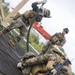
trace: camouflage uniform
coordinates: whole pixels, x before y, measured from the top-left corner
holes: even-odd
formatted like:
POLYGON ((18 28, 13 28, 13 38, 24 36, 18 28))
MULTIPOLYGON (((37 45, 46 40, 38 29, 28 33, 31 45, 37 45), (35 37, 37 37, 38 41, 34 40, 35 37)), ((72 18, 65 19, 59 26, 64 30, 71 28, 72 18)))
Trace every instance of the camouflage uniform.
POLYGON ((35 54, 31 52, 29 52, 27 53, 22 57, 21 62, 19 62, 17 66, 19 68, 22 70, 23 75, 30 75, 30 71, 31 71, 31 66, 25 68, 25 66, 24 65, 27 65, 24 63, 27 61, 31 58, 35 57, 35 54), (21 64, 20 63, 21 63, 21 64), (20 65, 19 64, 20 64, 20 65))
MULTIPOLYGON (((65 55, 66 55, 62 47, 63 46, 51 44, 49 41, 50 48, 49 46, 48 49, 44 55, 42 55, 35 57, 32 58, 27 60, 28 61, 23 62, 25 61, 21 62, 22 66, 20 66, 26 68, 31 67, 30 70, 31 68, 30 73, 31 71, 32 75, 37 75, 35 74, 39 75, 40 73, 41 72, 42 72, 41 75, 45 75, 46 72, 55 68, 53 66, 55 62, 57 62, 61 63, 66 59, 65 55)), ((63 66, 67 68, 66 69, 69 71, 65 73, 67 74, 63 73, 65 74, 61 73, 61 75, 72 75, 71 67, 68 65, 63 66)))
MULTIPOLYGON (((7 33, 16 28, 18 28, 20 32, 20 35, 16 37, 16 41, 18 42, 22 39, 21 38, 25 36, 26 38, 27 32, 27 27, 31 24, 29 23, 30 17, 31 16, 28 16, 28 20, 25 16, 25 12, 24 14, 20 15, 14 17, 14 20, 11 24, 11 25, 4 29, 3 32, 4 34, 7 33)), ((35 15, 35 13, 31 11, 32 12, 27 15, 31 15, 32 13, 34 17, 35 15)), ((14 40, 15 40, 15 39, 14 38, 14 40)))
MULTIPOLYGON (((38 8, 37 4, 38 5, 38 2, 34 2, 34 3, 32 3, 32 7, 33 9, 32 10, 28 10, 25 13, 21 15, 21 14, 18 14, 15 17, 13 17, 14 21, 11 24, 11 25, 4 29, 2 32, 0 32, 1 35, 3 33, 5 34, 6 33, 10 32, 11 30, 13 30, 13 29, 18 28, 20 32, 20 35, 13 39, 13 40, 10 40, 10 44, 12 44, 12 41, 14 45, 14 42, 19 42, 22 38, 27 36, 27 27, 32 24, 32 22, 35 22, 35 21, 40 22, 42 20, 43 17, 45 17, 48 18, 50 16, 50 11, 48 9, 45 9, 45 8, 40 8, 40 9, 38 8), (37 10, 36 10, 37 7, 37 10), (35 8, 34 8, 35 7, 35 8)), ((41 4, 41 3, 40 3, 41 4)), ((13 46, 13 45, 12 46, 13 46)))
POLYGON ((63 46, 66 42, 65 34, 67 34, 69 30, 66 28, 64 28, 62 33, 56 33, 52 36, 51 37, 49 40, 49 41, 46 46, 44 46, 42 51, 41 54, 45 54, 46 52, 47 51, 51 49, 52 47, 52 45, 57 45, 63 47, 63 46))
MULTIPOLYGON (((55 49, 53 48, 51 53, 50 54, 46 54, 35 57, 30 58, 25 61, 23 60, 22 59, 21 66, 22 67, 27 70, 27 69, 31 69, 28 71, 33 74, 31 75, 37 75, 35 74, 39 75, 41 71, 41 73, 42 75, 46 75, 44 74, 48 71, 50 71, 55 68, 53 66, 55 62, 63 63, 62 62, 66 59, 62 57, 64 57, 64 53, 60 53, 62 52, 59 53, 61 54, 57 53, 56 47, 55 49)), ((65 74, 63 75, 71 75, 71 69, 69 65, 65 65, 66 67, 66 69, 70 70, 65 74)), ((23 58, 24 60, 25 55, 23 58)), ((26 72, 23 70, 22 70, 22 71, 26 72)))

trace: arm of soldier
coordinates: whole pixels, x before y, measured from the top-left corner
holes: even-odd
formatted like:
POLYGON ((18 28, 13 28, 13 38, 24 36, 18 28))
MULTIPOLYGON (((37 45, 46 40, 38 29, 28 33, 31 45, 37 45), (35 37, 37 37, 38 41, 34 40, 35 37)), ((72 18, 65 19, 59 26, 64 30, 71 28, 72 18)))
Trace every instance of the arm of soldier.
POLYGON ((65 36, 62 40, 61 44, 59 45, 63 46, 66 42, 65 36))
POLYGON ((16 15, 12 17, 13 19, 14 20, 15 20, 22 16, 20 13, 17 13, 16 15))
POLYGON ((37 65, 41 64, 45 64, 48 60, 50 56, 51 55, 46 54, 48 55, 43 55, 39 56, 29 59, 25 62, 23 66, 27 67, 37 65))

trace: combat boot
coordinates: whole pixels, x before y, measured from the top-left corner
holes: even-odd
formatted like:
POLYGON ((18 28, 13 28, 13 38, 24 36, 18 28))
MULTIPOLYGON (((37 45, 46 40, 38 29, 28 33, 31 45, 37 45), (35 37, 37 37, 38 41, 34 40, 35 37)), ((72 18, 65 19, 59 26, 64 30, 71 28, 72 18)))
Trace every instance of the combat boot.
POLYGON ((14 50, 15 48, 15 44, 14 39, 13 41, 12 39, 8 41, 8 43, 14 50))
POLYGON ((3 33, 3 31, 0 31, 0 35, 4 34, 3 33))

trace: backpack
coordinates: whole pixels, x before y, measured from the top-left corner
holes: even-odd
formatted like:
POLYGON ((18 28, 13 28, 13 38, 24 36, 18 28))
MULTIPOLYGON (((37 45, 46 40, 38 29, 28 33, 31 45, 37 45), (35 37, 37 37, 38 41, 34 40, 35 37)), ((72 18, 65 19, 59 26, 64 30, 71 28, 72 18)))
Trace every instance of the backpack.
POLYGON ((31 10, 27 10, 23 15, 26 19, 34 17, 36 14, 35 12, 31 10))

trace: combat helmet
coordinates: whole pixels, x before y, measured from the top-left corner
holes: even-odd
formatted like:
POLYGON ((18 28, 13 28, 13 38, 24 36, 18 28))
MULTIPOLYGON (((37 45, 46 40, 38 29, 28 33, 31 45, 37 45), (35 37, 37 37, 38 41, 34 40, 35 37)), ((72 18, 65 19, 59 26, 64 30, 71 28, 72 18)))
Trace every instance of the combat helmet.
POLYGON ((22 60, 28 59, 36 56, 35 55, 33 52, 29 52, 25 53, 25 54, 22 58, 22 60))
POLYGON ((50 10, 44 8, 43 13, 44 11, 44 16, 46 17, 50 17, 50 10))
POLYGON ((45 8, 41 7, 39 13, 41 15, 45 17, 50 17, 50 12, 51 14, 50 10, 49 10, 45 8))
POLYGON ((67 35, 69 31, 69 29, 68 28, 64 28, 63 30, 67 35))

